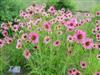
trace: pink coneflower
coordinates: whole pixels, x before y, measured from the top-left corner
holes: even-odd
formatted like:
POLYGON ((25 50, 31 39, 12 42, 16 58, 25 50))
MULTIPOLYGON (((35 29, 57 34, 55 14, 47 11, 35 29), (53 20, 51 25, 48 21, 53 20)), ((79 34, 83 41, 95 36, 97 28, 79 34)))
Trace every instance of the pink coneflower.
POLYGON ((2 41, 0 38, 0 47, 1 49, 4 45, 3 39, 2 41))
POLYGON ((21 42, 17 42, 16 47, 17 49, 21 49, 22 47, 22 43, 21 42))
POLYGON ((23 33, 25 34, 22 34, 21 38, 22 40, 26 40, 28 36, 27 33, 23 33))
POLYGON ((100 26, 97 25, 96 27, 96 31, 99 32, 100 30, 100 26))
POLYGON ((58 46, 62 43, 58 40, 54 42, 53 44, 54 46, 58 46))
POLYGON ((100 33, 97 33, 96 36, 97 41, 100 41, 100 33))
POLYGON ((25 18, 25 17, 27 13, 26 12, 21 10, 20 12, 20 16, 24 18, 25 18))
POLYGON ((97 31, 94 29, 92 31, 93 34, 96 34, 97 31))
POLYGON ((33 9, 34 11, 33 6, 29 6, 26 10, 27 13, 31 15, 33 14, 33 9))
POLYGON ((97 11, 96 14, 96 16, 100 16, 100 11, 97 11))
POLYGON ((82 43, 83 47, 86 49, 92 49, 94 47, 94 43, 92 39, 85 39, 82 43))
POLYGON ((2 33, 4 37, 7 36, 8 36, 8 32, 5 30, 3 31, 2 32, 2 33))
POLYGON ((100 72, 97 72, 93 75, 100 75, 100 72))
POLYGON ((52 13, 50 14, 55 14, 56 10, 54 6, 51 6, 48 10, 48 12, 52 13))
POLYGON ((64 24, 68 29, 69 30, 73 30, 75 27, 77 23, 77 19, 75 18, 70 19, 69 21, 65 21, 64 24))
POLYGON ((9 44, 14 40, 12 38, 9 38, 7 43, 9 44))
POLYGON ((49 36, 45 36, 43 43, 47 44, 48 43, 50 42, 50 37, 49 36))
POLYGON ((99 50, 100 50, 100 43, 96 43, 95 48, 99 50))
POLYGON ((33 49, 38 49, 39 47, 38 46, 34 46, 33 49))
POLYGON ((68 75, 72 75, 73 73, 72 69, 69 69, 67 73, 68 75))
POLYGON ((100 54, 97 54, 97 59, 100 60, 100 54))
POLYGON ((81 30, 77 30, 74 36, 75 42, 76 40, 79 44, 80 43, 84 41, 86 37, 86 33, 85 32, 81 30))
POLYGON ((30 51, 27 49, 24 51, 24 57, 27 59, 29 59, 31 55, 30 51))
POLYGON ((77 70, 74 74, 75 75, 82 75, 80 71, 77 70))
POLYGON ((100 20, 96 20, 96 25, 99 25, 100 24, 100 20))
POLYGON ((33 44, 38 43, 39 39, 39 35, 36 33, 33 32, 29 33, 29 39, 33 44))
POLYGON ((1 26, 2 29, 7 30, 9 29, 9 26, 8 28, 7 23, 2 23, 1 26))
POLYGON ((14 25, 13 27, 13 31, 16 31, 14 32, 18 31, 19 27, 18 25, 14 25))
POLYGON ((81 61, 80 64, 81 68, 85 69, 87 67, 87 63, 85 61, 81 61))
POLYGON ((44 30, 45 30, 49 32, 51 31, 51 23, 50 22, 46 22, 43 24, 44 30))
POLYGON ((73 42, 74 40, 73 36, 69 35, 67 38, 67 39, 69 42, 73 42))

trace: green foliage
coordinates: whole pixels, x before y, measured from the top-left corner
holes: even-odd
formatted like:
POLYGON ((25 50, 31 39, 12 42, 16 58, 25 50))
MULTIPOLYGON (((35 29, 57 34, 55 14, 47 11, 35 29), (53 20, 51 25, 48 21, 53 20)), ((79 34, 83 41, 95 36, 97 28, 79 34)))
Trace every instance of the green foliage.
POLYGON ((100 4, 98 4, 92 8, 91 11, 94 15, 96 12, 96 11, 100 11, 100 4))
MULTIPOLYGON (((75 1, 73 0, 34 0, 34 3, 40 3, 38 4, 45 3, 46 3, 46 9, 47 9, 51 6, 55 6, 57 10, 62 9, 60 8, 65 8, 67 10, 68 9, 72 11, 74 11, 76 6, 75 1)), ((31 4, 31 3, 30 2, 30 4, 31 4)))
POLYGON ((70 0, 49 0, 51 1, 47 2, 47 7, 51 6, 51 5, 55 6, 57 10, 61 10, 59 9, 64 8, 67 10, 70 9, 68 10, 74 11, 75 9, 75 5, 74 1, 70 0))
POLYGON ((22 6, 22 2, 19 0, 0 0, 0 21, 11 21, 15 18, 18 17, 18 14, 23 5, 22 6))

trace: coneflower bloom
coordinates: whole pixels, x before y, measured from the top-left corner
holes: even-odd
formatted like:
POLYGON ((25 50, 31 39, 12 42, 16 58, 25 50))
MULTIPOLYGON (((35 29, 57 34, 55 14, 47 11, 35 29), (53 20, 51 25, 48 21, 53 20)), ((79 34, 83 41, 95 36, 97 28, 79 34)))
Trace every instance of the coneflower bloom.
POLYGON ((21 38, 22 40, 26 40, 27 38, 27 33, 23 33, 25 34, 22 34, 21 38))
POLYGON ((1 49, 4 45, 4 41, 0 39, 0 47, 1 49))
POLYGON ((78 42, 79 43, 83 42, 86 38, 86 33, 85 32, 81 30, 77 30, 74 36, 74 40, 78 42))
POLYGON ((5 30, 3 31, 2 32, 2 33, 4 37, 7 36, 8 36, 8 32, 5 30))
POLYGON ((25 53, 23 54, 26 59, 29 59, 31 55, 30 51, 27 49, 23 52, 25 53))
POLYGON ((50 14, 55 14, 56 10, 54 6, 51 6, 48 10, 48 12, 52 13, 50 14))
POLYGON ((80 64, 81 68, 85 69, 87 67, 87 63, 85 61, 81 61, 80 64))
POLYGON ((20 16, 24 18, 26 16, 26 12, 21 10, 20 12, 20 16))
POLYGON ((54 46, 58 46, 62 43, 58 40, 56 42, 55 40, 53 44, 54 46))
POLYGON ((44 30, 45 30, 49 32, 51 31, 51 23, 50 22, 46 22, 43 24, 44 30))
POLYGON ((75 28, 76 24, 73 22, 69 21, 65 21, 64 24, 67 28, 69 30, 73 30, 75 28))
POLYGON ((74 74, 75 75, 82 75, 80 71, 77 70, 74 74))
POLYGON ((69 42, 73 42, 74 40, 73 36, 69 35, 68 34, 67 39, 69 42))
POLYGON ((10 29, 9 28, 6 23, 2 23, 1 26, 2 29, 6 30, 10 29))
POLYGON ((38 43, 39 39, 39 35, 37 33, 33 32, 32 32, 30 33, 29 34, 29 39, 33 44, 38 43))
POLYGON ((18 25, 14 25, 12 29, 13 29, 13 31, 17 32, 19 28, 19 26, 18 25))
POLYGON ((14 39, 10 38, 8 40, 8 44, 10 44, 13 40, 14 39))
POLYGON ((43 43, 47 44, 48 43, 49 43, 51 39, 50 38, 49 36, 45 36, 43 43))
POLYGON ((16 47, 17 49, 21 49, 22 47, 22 43, 21 42, 17 42, 16 47))
POLYGON ((32 48, 35 49, 35 50, 39 48, 37 45, 32 48))
POLYGON ((100 26, 97 25, 95 29, 98 33, 100 30, 100 26))
POLYGON ((96 14, 96 16, 100 16, 100 11, 97 11, 96 14))
POLYGON ((97 59, 100 60, 100 54, 97 54, 97 59))
POLYGON ((96 34, 97 31, 94 29, 92 31, 93 34, 96 34))
POLYGON ((76 27, 77 21, 77 19, 75 18, 73 18, 68 21, 63 24, 68 28, 68 30, 72 30, 76 27))
POLYGON ((96 20, 96 25, 99 25, 100 24, 100 20, 96 20))
POLYGON ((82 43, 83 47, 86 49, 91 49, 95 46, 94 45, 93 39, 85 39, 82 43))
POLYGON ((72 75, 73 73, 72 69, 69 69, 67 73, 68 75, 72 75))
POLYGON ((93 75, 100 75, 100 72, 97 72, 93 75))
POLYGON ((100 33, 97 33, 96 36, 97 41, 100 41, 100 33))

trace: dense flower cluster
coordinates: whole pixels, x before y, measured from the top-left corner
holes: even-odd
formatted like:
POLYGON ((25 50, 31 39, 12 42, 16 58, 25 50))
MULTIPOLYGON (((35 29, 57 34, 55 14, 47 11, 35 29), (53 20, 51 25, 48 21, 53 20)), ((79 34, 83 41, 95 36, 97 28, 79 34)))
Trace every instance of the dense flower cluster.
MULTIPOLYGON (((58 12, 54 6, 51 6, 46 12, 44 5, 32 5, 25 10, 21 10, 20 15, 21 18, 17 20, 18 24, 13 25, 8 23, 2 23, 1 27, 2 31, 3 39, 0 39, 0 47, 1 49, 4 45, 9 44, 14 40, 17 40, 16 47, 18 49, 26 49, 23 51, 23 55, 26 59, 30 59, 31 55, 31 50, 24 46, 24 43, 27 43, 32 45, 33 46, 33 50, 39 48, 39 45, 37 45, 41 42, 46 45, 46 44, 50 43, 53 45, 51 46, 57 47, 62 46, 62 40, 65 40, 65 43, 67 40, 67 43, 74 43, 81 44, 83 48, 87 50, 91 50, 95 48, 95 49, 100 50, 100 20, 97 20, 96 22, 96 26, 94 30, 93 31, 94 36, 95 34, 96 40, 95 42, 94 39, 95 38, 89 38, 84 30, 78 28, 92 21, 91 14, 84 14, 86 15, 85 18, 82 19, 78 18, 78 15, 72 14, 73 13, 69 10, 67 11, 63 8, 60 10, 58 12), (14 33, 13 37, 11 37, 9 36, 8 31, 10 28, 14 33), (66 39, 56 39, 56 37, 63 37, 63 34, 66 34, 66 39), (51 35, 53 35, 52 34, 55 34, 54 37, 55 35, 54 40, 51 35), (73 32, 73 34, 68 34, 69 32, 73 32), (88 16, 90 17, 87 17, 88 16)), ((76 69, 69 69, 67 72, 68 75, 82 75, 80 71, 76 69)), ((86 69, 88 64, 84 61, 82 61, 80 62, 80 66, 82 69, 86 69)), ((72 49, 70 47, 68 50, 68 54, 70 54, 72 53, 72 49)), ((97 57, 98 60, 100 60, 100 54, 98 54, 97 57)), ((97 12, 96 15, 99 16, 100 14, 100 12, 97 12)), ((100 73, 98 72, 94 74, 96 75, 100 75, 100 73)), ((50 48, 49 46, 48 48, 50 48)))

